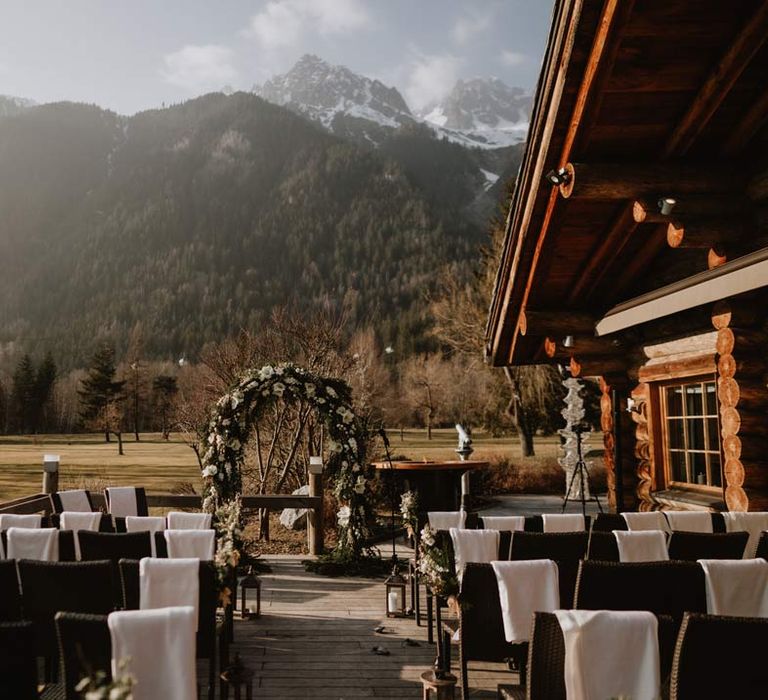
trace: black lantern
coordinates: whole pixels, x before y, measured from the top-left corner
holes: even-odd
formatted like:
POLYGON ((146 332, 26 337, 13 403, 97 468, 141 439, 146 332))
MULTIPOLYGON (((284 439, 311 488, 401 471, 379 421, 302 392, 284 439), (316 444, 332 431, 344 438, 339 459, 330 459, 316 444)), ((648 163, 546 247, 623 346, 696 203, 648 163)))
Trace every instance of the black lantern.
POLYGON ((256 593, 256 608, 255 617, 260 617, 261 581, 254 572, 252 567, 250 567, 246 576, 240 581, 241 593, 241 615, 243 619, 249 619, 252 615, 250 611, 246 608, 246 598, 247 590, 251 589, 255 589, 256 593))
POLYGON ((387 617, 406 617, 406 579, 400 575, 396 568, 393 570, 389 577, 385 580, 386 602, 386 613, 387 617))

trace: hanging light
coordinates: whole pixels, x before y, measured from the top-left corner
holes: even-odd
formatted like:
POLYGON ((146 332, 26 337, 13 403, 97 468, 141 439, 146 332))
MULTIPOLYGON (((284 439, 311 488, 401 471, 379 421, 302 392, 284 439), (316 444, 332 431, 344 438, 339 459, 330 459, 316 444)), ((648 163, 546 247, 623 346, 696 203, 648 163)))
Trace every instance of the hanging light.
POLYGON ((568 348, 572 348, 574 345, 574 339, 573 335, 568 335, 564 338, 563 343, 563 347, 568 348))
POLYGON ((663 216, 669 216, 672 212, 677 203, 676 199, 671 197, 663 197, 658 200, 658 205, 660 212, 663 216))

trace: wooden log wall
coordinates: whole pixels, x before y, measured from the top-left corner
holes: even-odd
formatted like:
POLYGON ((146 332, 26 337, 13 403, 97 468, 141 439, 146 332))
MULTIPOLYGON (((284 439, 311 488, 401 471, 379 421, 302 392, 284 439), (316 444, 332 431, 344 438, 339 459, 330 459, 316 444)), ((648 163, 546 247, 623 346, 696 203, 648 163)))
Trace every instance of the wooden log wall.
POLYGON ((650 397, 650 386, 646 383, 640 383, 633 389, 631 396, 635 403, 631 416, 635 426, 634 445, 634 456, 636 460, 635 479, 635 490, 637 501, 637 510, 643 512, 651 511, 658 508, 651 494, 654 487, 654 477, 653 450, 652 446, 648 412, 650 397))
POLYGON ((768 389, 766 383, 768 344, 762 321, 755 313, 755 308, 764 308, 756 300, 736 299, 719 302, 713 307, 712 322, 717 332, 717 376, 722 448, 724 458, 725 500, 730 511, 768 510, 768 389))
POLYGON ((634 452, 635 438, 630 418, 626 411, 621 412, 621 425, 616 426, 614 420, 614 412, 612 391, 616 389, 623 393, 627 387, 627 380, 625 376, 617 375, 600 376, 599 384, 601 392, 600 406, 601 410, 601 428, 603 433, 604 457, 608 490, 608 500, 610 508, 616 510, 616 482, 615 445, 617 429, 622 431, 622 441, 623 504, 624 510, 634 510, 637 505, 635 490, 636 485, 635 468, 636 461, 634 452))

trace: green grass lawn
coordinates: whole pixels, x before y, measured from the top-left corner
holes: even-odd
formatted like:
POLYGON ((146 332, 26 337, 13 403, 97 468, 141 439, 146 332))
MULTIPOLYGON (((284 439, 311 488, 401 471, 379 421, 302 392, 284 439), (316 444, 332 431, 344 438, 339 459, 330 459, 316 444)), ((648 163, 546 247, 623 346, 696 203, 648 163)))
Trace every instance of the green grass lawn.
MULTIPOLYGON (((0 436, 0 502, 40 492, 42 483, 42 459, 47 452, 61 456, 60 488, 87 487, 97 491, 108 485, 142 485, 150 492, 166 493, 181 482, 199 483, 199 471, 194 453, 189 446, 175 435, 166 443, 159 434, 143 434, 140 443, 126 437, 123 456, 118 456, 117 442, 105 443, 101 434, 79 434, 75 435, 45 435, 30 437, 0 436)), ((426 430, 404 430, 402 441, 399 431, 390 431, 392 457, 438 460, 456 459, 457 437, 453 429, 434 430, 432 441, 427 439, 426 430)), ((517 438, 496 438, 480 433, 473 435, 475 452, 472 457, 481 460, 502 454, 514 460, 522 459, 517 438)), ((556 456, 558 440, 554 437, 537 438, 536 447, 539 457, 552 458, 556 456)))

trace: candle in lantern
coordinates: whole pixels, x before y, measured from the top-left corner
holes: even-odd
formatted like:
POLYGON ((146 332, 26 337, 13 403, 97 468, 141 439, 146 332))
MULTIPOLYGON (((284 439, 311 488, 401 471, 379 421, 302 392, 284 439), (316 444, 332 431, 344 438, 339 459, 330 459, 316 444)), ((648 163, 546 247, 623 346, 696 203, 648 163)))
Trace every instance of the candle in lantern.
POLYGON ((399 601, 399 596, 397 591, 390 591, 388 594, 388 613, 396 613, 400 607, 398 605, 399 601))

